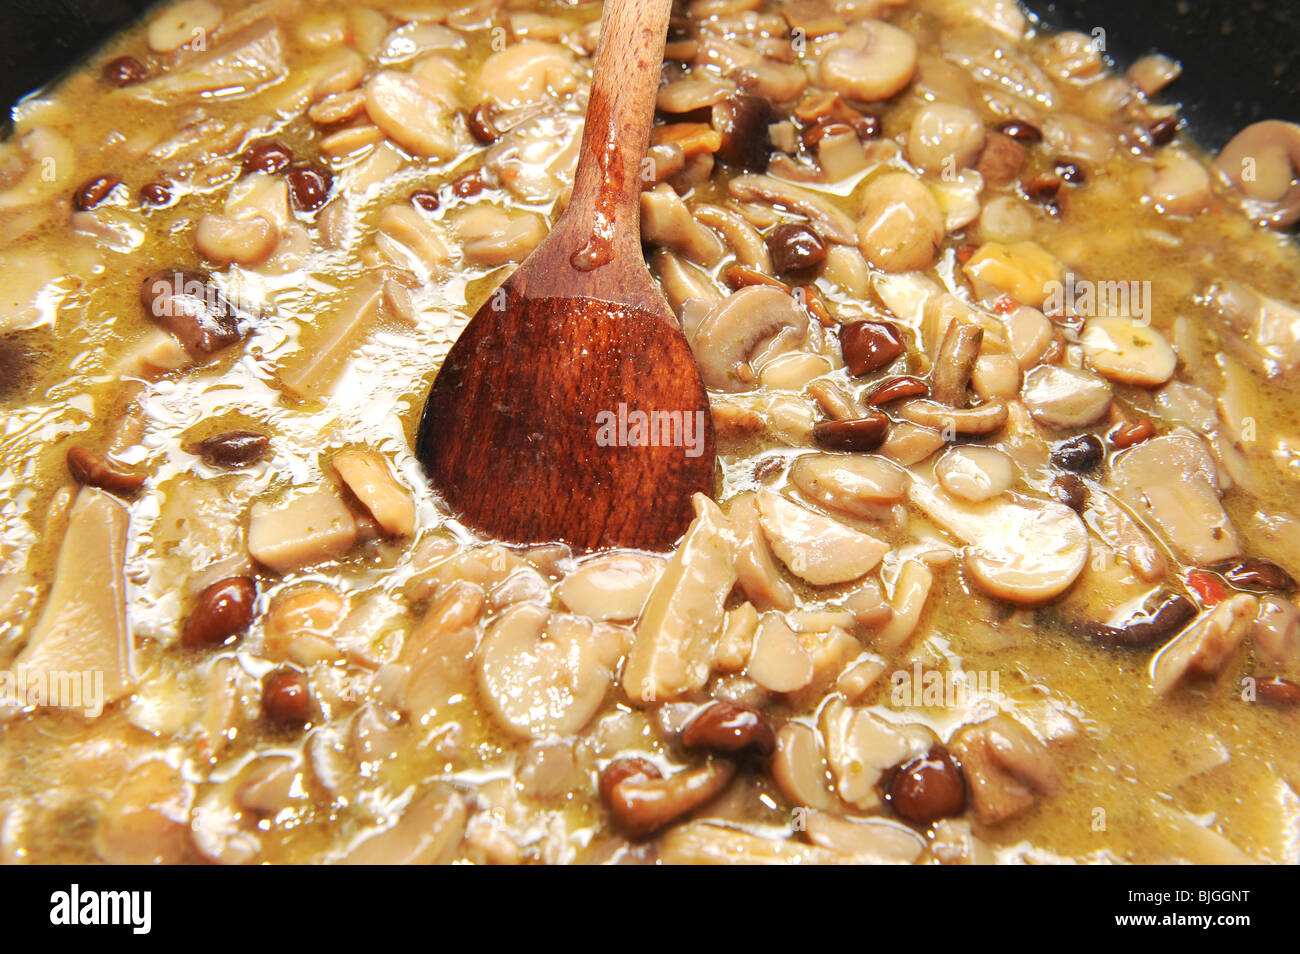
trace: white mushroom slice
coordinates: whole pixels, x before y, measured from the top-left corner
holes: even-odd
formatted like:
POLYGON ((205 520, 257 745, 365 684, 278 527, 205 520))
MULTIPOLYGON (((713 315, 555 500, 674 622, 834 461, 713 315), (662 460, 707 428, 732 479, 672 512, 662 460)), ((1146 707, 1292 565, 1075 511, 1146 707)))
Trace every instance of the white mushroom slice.
POLYGON ((1300 665, 1300 610, 1291 602, 1275 596, 1266 596, 1260 600, 1259 610, 1251 628, 1252 642, 1259 657, 1265 664, 1281 667, 1300 665))
POLYGON ((933 520, 967 544, 964 562, 974 581, 990 595, 1018 603, 1034 604, 1061 594, 1075 582, 1086 564, 1089 551, 1087 529, 1077 514, 1063 504, 1010 493, 982 503, 967 503, 951 498, 930 481, 915 473, 908 497, 933 520))
POLYGON ((733 557, 739 584, 747 596, 758 608, 787 611, 793 608, 795 601, 793 591, 782 577, 761 527, 754 493, 744 493, 732 502, 728 515, 733 533, 733 557))
POLYGON ((183 2, 168 6, 149 23, 146 32, 146 40, 151 50, 161 53, 171 52, 194 42, 198 48, 205 48, 210 34, 220 26, 223 16, 223 10, 210 0, 185 0, 183 2))
POLYGON ((504 104, 539 101, 549 93, 562 94, 574 92, 577 84, 573 54, 563 46, 535 40, 526 40, 512 44, 488 57, 479 72, 478 87, 485 96, 504 104))
POLYGON ((884 457, 869 455, 810 454, 799 457, 790 469, 790 480, 806 497, 818 504, 852 516, 871 517, 878 515, 882 504, 893 504, 904 498, 909 477, 905 470, 884 457))
POLYGON ((1193 158, 1182 156, 1178 157, 1164 157, 1151 172, 1147 187, 1147 194, 1158 210, 1175 215, 1193 215, 1204 210, 1212 198, 1210 174, 1205 165, 1193 158))
POLYGON ((916 630, 933 584, 933 573, 925 563, 918 560, 907 560, 903 564, 893 585, 889 606, 891 611, 887 620, 874 635, 873 644, 878 650, 888 653, 894 653, 902 649, 916 630))
POLYGON ((806 339, 808 331, 808 315, 792 297, 779 289, 764 285, 755 285, 741 289, 713 307, 700 323, 691 342, 705 386, 715 389, 734 392, 747 389, 746 379, 753 380, 747 369, 750 361, 761 348, 769 354, 794 347, 806 339))
POLYGON ((884 721, 866 709, 850 707, 834 696, 822 710, 821 729, 828 764, 840 799, 852 808, 867 811, 878 807, 882 803, 877 787, 886 769, 928 750, 931 742, 924 731, 910 728, 902 729, 884 721))
POLYGON ((966 169, 951 179, 939 178, 929 182, 929 187, 944 216, 944 227, 947 232, 953 232, 965 228, 981 216, 981 194, 984 189, 984 179, 981 173, 973 169, 966 169))
POLYGON ((418 275, 438 275, 451 263, 453 254, 444 231, 440 225, 418 211, 408 203, 389 205, 383 209, 377 222, 376 243, 392 263, 418 275))
POLYGON ((439 787, 413 799, 389 828, 364 835, 355 842, 341 860, 341 864, 356 865, 429 864, 447 864, 452 861, 465 833, 468 811, 463 798, 451 789, 439 787))
POLYGON ((748 221, 733 211, 712 204, 698 204, 693 207, 692 213, 700 223, 721 233, 741 264, 769 275, 772 270, 769 251, 761 236, 748 221))
POLYGON ((493 266, 522 261, 546 236, 546 227, 538 216, 528 213, 512 216, 499 209, 491 207, 476 207, 458 216, 453 226, 457 238, 461 241, 466 260, 474 264, 493 266))
POLYGON ((396 536, 407 536, 413 532, 415 524, 415 504, 411 492, 396 480, 383 457, 372 451, 348 451, 335 456, 332 465, 337 474, 386 533, 396 536))
POLYGON ((443 160, 455 154, 456 146, 448 111, 422 87, 418 80, 410 74, 385 70, 375 74, 365 83, 366 110, 372 122, 396 143, 411 153, 443 160))
POLYGON ((828 810, 833 803, 833 796, 829 789, 829 774, 822 748, 820 732, 807 725, 796 722, 788 722, 776 734, 776 749, 771 762, 772 775, 783 795, 794 805, 828 810))
POLYGON ((940 484, 951 496, 970 502, 981 502, 998 496, 1010 488, 1017 475, 1017 469, 1010 457, 995 448, 976 445, 963 445, 950 448, 936 463, 935 474, 940 484))
MULTIPOLYGON (((15 249, 0 253, 0 335, 53 323, 56 308, 71 284, 66 268, 58 259, 46 253, 23 249, 15 249)), ((175 342, 175 337, 163 331, 163 339, 175 342)))
POLYGON ((685 77, 663 85, 658 91, 656 105, 659 111, 672 114, 687 113, 709 108, 735 91, 735 84, 707 75, 685 77))
POLYGON ((728 182, 728 190, 733 197, 744 202, 758 201, 793 211, 807 217, 811 228, 824 240, 843 245, 854 245, 857 241, 855 223, 847 215, 821 196, 770 176, 746 174, 734 177, 728 182))
MULTIPOLYGON (((15 182, 9 182, 6 168, 5 189, 0 192, 0 211, 37 204, 74 184, 71 179, 77 168, 75 147, 64 135, 52 129, 39 126, 23 134, 17 142, 25 160, 25 171, 15 182)), ((5 165, 17 158, 17 149, 6 142, 5 165)))
POLYGON ((194 238, 196 248, 206 258, 220 264, 236 263, 247 266, 255 266, 267 259, 276 248, 280 238, 279 232, 273 223, 259 215, 246 218, 231 218, 226 216, 209 214, 200 217, 195 227, 194 238))
POLYGON ((914 175, 903 172, 887 172, 872 179, 862 193, 861 216, 856 228, 858 246, 865 258, 878 268, 890 272, 907 272, 926 268, 933 262, 936 251, 944 236, 945 215, 930 189, 914 175))
POLYGON ((913 119, 907 141, 908 160, 915 167, 927 173, 954 176, 962 169, 972 165, 984 147, 986 132, 978 113, 964 107, 945 103, 928 103, 918 110, 913 119))
POLYGON ((816 845, 852 858, 855 862, 875 865, 892 864, 913 864, 918 861, 925 849, 924 839, 914 831, 899 823, 877 818, 857 820, 838 816, 823 811, 811 810, 805 814, 804 831, 809 841, 816 845))
POLYGON ((664 567, 664 561, 658 558, 636 554, 611 554, 592 558, 567 575, 556 588, 557 597, 573 612, 598 620, 632 620, 638 617, 654 584, 664 567))
POLYGON ((806 581, 819 586, 847 582, 863 576, 877 565, 889 549, 889 545, 872 536, 855 530, 792 502, 773 492, 765 490, 758 495, 759 520, 764 533, 778 558, 794 573, 806 581))
POLYGON ((703 686, 707 680, 716 638, 724 620, 724 601, 738 578, 732 561, 728 521, 714 502, 698 493, 694 499, 697 515, 647 600, 624 670, 623 686, 630 700, 639 703, 665 702, 703 686))
POLYGON ((759 383, 764 388, 776 390, 802 391, 812 381, 834 371, 831 360, 821 355, 804 352, 788 352, 763 362, 759 370, 759 383))
POLYGON ((463 51, 468 43, 460 33, 440 24, 431 22, 414 22, 406 24, 389 34, 376 54, 375 59, 382 64, 387 65, 403 62, 416 56, 432 51, 463 51))
POLYGON ((918 399, 907 402, 897 409, 899 416, 912 423, 939 432, 945 439, 952 440, 957 435, 982 435, 994 432, 1006 423, 1008 412, 1006 401, 994 399, 970 408, 954 408, 930 400, 918 399))
POLYGON ((1097 535, 1128 562, 1138 577, 1147 582, 1155 582, 1164 578, 1168 568, 1167 560, 1141 526, 1106 492, 1099 488, 1093 488, 1088 497, 1088 506, 1084 513, 1085 521, 1097 535))
POLYGON ((398 663, 394 666, 391 704, 403 709, 421 722, 437 714, 451 699, 459 697, 472 690, 472 659, 477 639, 476 623, 484 605, 484 595, 481 587, 463 580, 456 580, 448 585, 431 604, 403 643, 398 663))
POLYGON ((1152 660, 1150 670, 1152 686, 1157 694, 1164 695, 1187 675, 1214 676, 1220 671, 1245 637, 1258 610, 1259 598, 1249 594, 1240 593, 1220 603, 1159 650, 1152 660))
POLYGON ((193 787, 183 780, 179 772, 160 758, 151 758, 136 766, 101 808, 93 846, 103 862, 116 865, 163 864, 181 864, 193 859, 190 841, 190 813, 193 800, 193 787))
POLYGON ((666 246, 705 266, 713 266, 722 258, 724 248, 720 239, 707 227, 694 219, 683 201, 669 185, 663 183, 652 189, 641 191, 641 240, 647 244, 666 246))
POLYGON ((743 671, 750 656, 759 621, 758 613, 752 603, 746 602, 727 613, 726 622, 723 633, 714 651, 712 666, 715 672, 733 673, 743 671))
POLYGON ((789 693, 804 688, 812 681, 814 674, 813 660, 799 637, 783 618, 775 614, 767 614, 762 619, 756 632, 746 670, 746 675, 761 686, 774 692, 789 693))
POLYGON ((233 33, 223 32, 220 43, 194 55, 185 57, 177 66, 145 82, 125 88, 130 95, 161 102, 173 102, 197 95, 221 92, 223 98, 249 95, 281 79, 287 72, 284 56, 284 38, 274 18, 266 16, 252 22, 233 33))
POLYGON ((1084 427, 1101 419, 1109 411, 1112 395, 1111 388, 1103 379, 1088 371, 1064 366, 1045 364, 1033 368, 1025 375, 1022 392, 1022 399, 1031 416, 1042 425, 1061 428, 1073 428, 1084 427))
POLYGON ((624 647, 618 629, 574 616, 553 613, 543 607, 524 603, 507 610, 487 632, 478 650, 477 679, 485 705, 496 722, 506 731, 519 737, 538 738, 572 735, 582 729, 603 703, 624 647))
POLYGON ((43 672, 56 685, 62 682, 74 695, 82 689, 82 679, 66 680, 67 674, 102 673, 102 697, 68 700, 70 706, 80 706, 87 717, 97 717, 105 704, 115 702, 133 689, 135 679, 130 640, 126 619, 124 561, 128 520, 128 509, 107 492, 88 487, 80 489, 71 510, 54 571, 54 581, 44 608, 15 664, 32 673, 43 672))
POLYGON ((917 44, 910 34, 882 21, 864 20, 846 31, 823 53, 819 66, 821 82, 848 99, 870 102, 888 99, 904 89, 914 76, 917 64, 917 44))
POLYGON ((1145 441, 1124 452, 1114 462, 1110 479, 1117 495, 1138 518, 1148 523, 1164 537, 1179 558, 1198 565, 1210 565, 1241 555, 1237 533, 1220 503, 1215 463, 1204 443, 1191 432, 1179 430, 1145 441))
POLYGON ((1047 795, 1054 794, 1059 784, 1050 751, 1035 737, 1009 717, 1001 715, 963 731, 951 747, 960 760, 970 787, 971 799, 976 817, 983 824, 998 824, 1029 809, 1036 801, 1035 792, 1047 795))
POLYGON ((944 437, 938 431, 905 421, 894 424, 886 440, 877 450, 878 454, 908 468, 926 460, 946 444, 944 437))
POLYGON ((668 865, 819 865, 842 863, 844 857, 828 850, 785 839, 767 838, 734 828, 702 821, 693 821, 674 827, 665 834, 660 844, 659 862, 668 865))
POLYGON ((248 545, 249 552, 258 562, 280 573, 341 556, 351 548, 358 536, 356 521, 336 489, 328 484, 276 506, 266 503, 255 503, 250 511, 248 545))
POLYGON ((1171 379, 1177 364, 1177 356, 1164 337, 1152 327, 1129 318, 1119 317, 1101 317, 1090 319, 1086 324, 1080 339, 1089 363, 1100 373, 1111 380, 1147 387, 1156 387, 1171 379))
POLYGON ((1229 281, 1213 286, 1205 296, 1240 334, 1269 376, 1292 372, 1300 363, 1300 311, 1276 299, 1265 296, 1238 282, 1229 281))

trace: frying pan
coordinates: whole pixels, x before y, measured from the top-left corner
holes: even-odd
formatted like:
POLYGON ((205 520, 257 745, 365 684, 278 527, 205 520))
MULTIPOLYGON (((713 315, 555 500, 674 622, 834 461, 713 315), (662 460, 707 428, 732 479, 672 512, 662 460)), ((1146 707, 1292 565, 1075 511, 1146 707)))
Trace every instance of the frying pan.
MULTIPOLYGON (((1032 2, 1030 6, 1048 25, 1092 33, 1097 28, 1103 29, 1105 50, 1121 68, 1145 53, 1158 50, 1183 62, 1185 74, 1169 89, 1169 95, 1182 102, 1191 133, 1205 146, 1217 149, 1241 127, 1263 118, 1298 119, 1300 104, 1300 5, 1252 0, 1069 0, 1055 3, 1032 2)), ((21 96, 55 79, 151 5, 149 0, 0 0, 0 101, 6 109, 21 96)))

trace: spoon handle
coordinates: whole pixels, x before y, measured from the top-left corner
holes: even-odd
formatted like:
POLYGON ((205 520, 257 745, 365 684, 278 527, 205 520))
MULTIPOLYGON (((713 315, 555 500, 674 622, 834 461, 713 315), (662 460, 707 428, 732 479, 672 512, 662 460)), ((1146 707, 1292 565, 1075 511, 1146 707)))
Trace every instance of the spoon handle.
POLYGON ((594 74, 571 203, 563 218, 575 245, 569 263, 580 271, 593 271, 619 255, 641 256, 639 215, 642 167, 648 149, 672 0, 605 0, 594 74))

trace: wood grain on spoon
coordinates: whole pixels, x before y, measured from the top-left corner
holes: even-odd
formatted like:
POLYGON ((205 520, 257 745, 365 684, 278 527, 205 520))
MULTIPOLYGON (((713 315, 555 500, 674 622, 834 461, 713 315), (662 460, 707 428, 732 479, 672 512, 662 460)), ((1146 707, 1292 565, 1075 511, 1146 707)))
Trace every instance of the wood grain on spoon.
POLYGON ((665 551, 681 537, 692 517, 691 495, 714 489, 714 436, 707 396, 684 335, 645 263, 640 243, 639 200, 671 0, 609 0, 604 7, 599 46, 572 199, 551 233, 476 314, 452 348, 436 378, 421 421, 415 450, 450 508, 465 524, 498 538, 516 542, 564 541, 581 550, 621 546, 665 551), (637 412, 658 415, 653 435, 637 430, 637 412))

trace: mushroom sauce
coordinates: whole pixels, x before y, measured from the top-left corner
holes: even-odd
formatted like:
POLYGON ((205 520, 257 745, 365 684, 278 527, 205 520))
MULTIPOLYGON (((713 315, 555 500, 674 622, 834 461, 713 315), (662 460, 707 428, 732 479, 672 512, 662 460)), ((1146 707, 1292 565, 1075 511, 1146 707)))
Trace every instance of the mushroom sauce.
POLYGON ((1274 122, 1248 128, 1214 161, 1185 137, 1175 108, 1156 101, 1179 67, 1153 55, 1116 74, 1089 35, 1047 32, 1007 0, 695 0, 674 10, 641 211, 647 260, 686 331, 709 390, 719 446, 718 484, 674 553, 572 553, 562 545, 518 547, 475 537, 441 506, 410 450, 419 410, 439 362, 468 319, 544 235, 568 197, 598 30, 599 4, 188 0, 159 8, 52 89, 21 102, 0 163, 0 655, 0 850, 9 862, 202 862, 1297 862, 1300 615, 1291 599, 1300 562, 1297 252, 1289 238, 1299 129, 1274 122))

